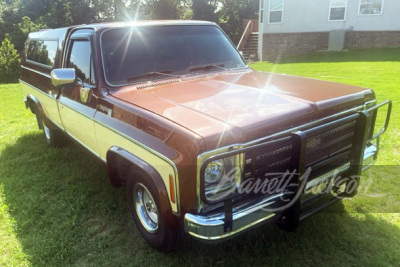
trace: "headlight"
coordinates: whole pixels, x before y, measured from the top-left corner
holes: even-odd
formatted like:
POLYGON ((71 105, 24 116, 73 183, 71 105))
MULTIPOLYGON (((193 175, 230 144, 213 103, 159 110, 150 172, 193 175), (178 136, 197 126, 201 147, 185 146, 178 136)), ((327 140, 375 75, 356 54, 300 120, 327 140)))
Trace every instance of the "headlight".
POLYGON ((226 198, 235 194, 236 190, 240 184, 241 177, 242 173, 243 161, 243 155, 241 154, 215 160, 208 163, 204 171, 205 193, 206 199, 213 202, 220 201, 226 198))
POLYGON ((205 180, 206 184, 209 184, 214 183, 219 181, 223 173, 224 167, 224 163, 222 159, 221 159, 210 162, 209 164, 208 164, 206 169, 205 170, 205 180))

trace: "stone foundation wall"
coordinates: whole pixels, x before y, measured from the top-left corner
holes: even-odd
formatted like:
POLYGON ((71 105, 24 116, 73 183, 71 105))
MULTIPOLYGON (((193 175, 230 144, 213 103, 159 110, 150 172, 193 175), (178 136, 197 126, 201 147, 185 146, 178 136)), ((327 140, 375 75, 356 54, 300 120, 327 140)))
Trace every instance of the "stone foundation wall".
POLYGON ((367 32, 347 31, 345 39, 345 49, 349 49, 372 48, 381 48, 396 47, 400 47, 400 31, 389 31, 371 32, 367 32))
MULTIPOLYGON (((314 32, 310 33, 285 33, 263 34, 263 60, 277 61, 281 58, 313 52, 327 50, 329 39, 329 32, 314 32)), ((345 37, 345 49, 377 48, 396 47, 400 47, 400 31, 387 31, 373 32, 347 31, 345 37)))
POLYGON ((263 60, 278 60, 285 57, 307 53, 323 50, 326 50, 328 46, 329 34, 328 32, 313 32, 311 33, 289 33, 267 34, 263 34, 263 60))

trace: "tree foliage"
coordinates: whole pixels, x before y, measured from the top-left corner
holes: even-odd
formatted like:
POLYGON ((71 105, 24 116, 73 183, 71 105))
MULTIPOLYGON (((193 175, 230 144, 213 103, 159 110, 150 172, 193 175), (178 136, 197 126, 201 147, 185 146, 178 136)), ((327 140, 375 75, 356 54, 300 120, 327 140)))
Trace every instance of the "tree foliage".
POLYGON ((5 40, 6 33, 9 37, 11 42, 15 45, 15 49, 21 54, 28 34, 28 33, 43 28, 55 28, 73 25, 87 24, 99 22, 122 21, 150 19, 191 19, 212 21, 218 23, 233 41, 235 44, 239 40, 242 32, 242 19, 258 18, 258 6, 259 0, 0 0, 0 41, 5 40))
POLYGON ((221 1, 200 0, 194 0, 191 7, 193 12, 193 19, 198 20, 202 20, 215 22, 219 22, 219 14, 217 11, 218 5, 221 1))
POLYGON ((8 38, 7 36, 3 41, 1 46, 0 49, 0 83, 6 83, 17 82, 18 80, 19 74, 18 70, 19 72, 20 57, 13 45, 8 38))
POLYGON ((24 46, 24 43, 27 37, 30 32, 38 31, 39 29, 47 27, 45 25, 40 23, 36 24, 33 22, 31 20, 28 16, 24 16, 23 18, 22 16, 22 21, 12 26, 9 35, 11 40, 15 45, 15 49, 19 50, 17 51, 22 51, 24 46))
POLYGON ((233 0, 221 0, 222 8, 220 12, 220 17, 221 27, 227 32, 229 36, 236 45, 240 38, 243 31, 243 20, 246 19, 258 18, 258 1, 250 0, 239 0, 241 1, 233 0))
POLYGON ((143 19, 191 19, 212 21, 220 24, 230 37, 236 42, 242 31, 242 19, 258 18, 258 8, 259 0, 0 0, 0 41, 4 39, 6 33, 10 33, 10 37, 15 46, 18 51, 22 51, 24 41, 28 32, 39 28, 54 28, 74 25, 87 24, 99 22, 120 21, 143 19))

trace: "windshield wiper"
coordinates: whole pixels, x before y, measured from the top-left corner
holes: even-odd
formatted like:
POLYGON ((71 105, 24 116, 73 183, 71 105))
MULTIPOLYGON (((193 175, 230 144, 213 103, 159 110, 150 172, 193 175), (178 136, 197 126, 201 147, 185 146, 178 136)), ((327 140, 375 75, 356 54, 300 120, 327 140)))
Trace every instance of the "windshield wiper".
POLYGON ((217 68, 218 69, 227 70, 227 69, 223 67, 226 65, 222 64, 208 64, 206 65, 200 66, 198 67, 190 68, 189 71, 192 72, 200 70, 210 71, 209 70, 217 68))
POLYGON ((168 76, 172 77, 181 76, 176 74, 171 74, 172 72, 172 70, 168 69, 170 70, 160 71, 154 71, 146 73, 142 75, 132 77, 127 79, 127 82, 129 82, 145 78, 150 78, 150 79, 156 76, 168 76))

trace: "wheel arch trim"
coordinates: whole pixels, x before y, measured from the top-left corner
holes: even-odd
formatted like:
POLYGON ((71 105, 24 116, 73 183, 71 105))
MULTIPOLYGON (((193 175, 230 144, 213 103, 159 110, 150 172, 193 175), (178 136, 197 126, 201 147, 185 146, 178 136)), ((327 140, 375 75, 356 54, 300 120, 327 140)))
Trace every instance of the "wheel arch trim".
POLYGON ((34 95, 30 94, 26 96, 26 99, 25 104, 26 108, 30 108, 31 112, 35 114, 37 119, 37 124, 38 122, 39 129, 43 129, 43 127, 41 118, 46 119, 42 106, 40 102, 34 95), (34 106, 33 106, 34 104, 36 108, 34 111, 34 106), (38 113, 35 112, 38 111, 38 113), (31 104, 32 102, 32 106, 31 104))
MULTIPOLYGON (((180 216, 180 210, 178 189, 177 184, 174 178, 174 182, 176 205, 177 209, 174 211, 171 204, 171 198, 167 189, 170 187, 168 177, 163 179, 157 169, 147 162, 143 160, 137 156, 126 150, 118 146, 113 146, 107 151, 106 158, 108 176, 113 187, 121 187, 120 181, 122 181, 118 179, 118 173, 117 156, 124 159, 134 166, 146 176, 153 181, 157 188, 159 193, 160 197, 164 197, 168 200, 165 204, 164 201, 160 201, 160 205, 168 205, 168 207, 165 206, 161 207, 165 210, 170 210, 175 216, 180 216)), ((175 177, 177 175, 173 174, 175 177)))

